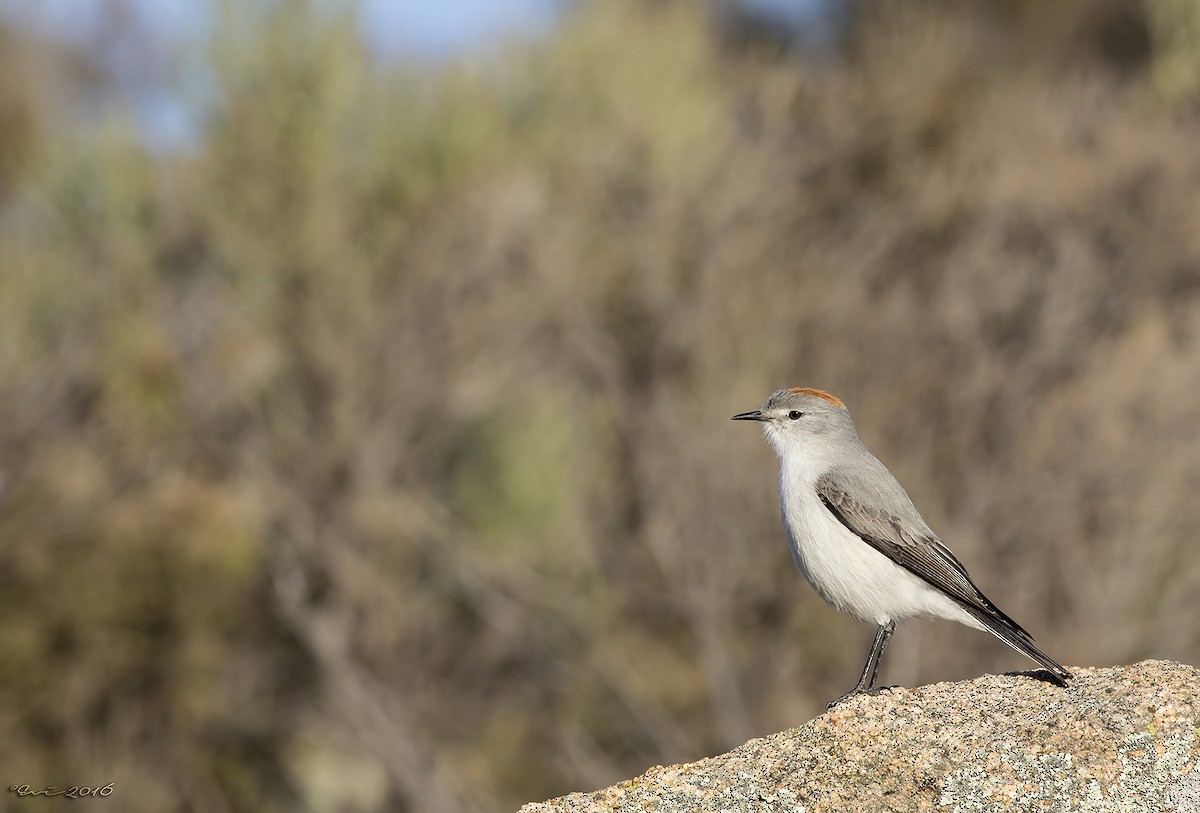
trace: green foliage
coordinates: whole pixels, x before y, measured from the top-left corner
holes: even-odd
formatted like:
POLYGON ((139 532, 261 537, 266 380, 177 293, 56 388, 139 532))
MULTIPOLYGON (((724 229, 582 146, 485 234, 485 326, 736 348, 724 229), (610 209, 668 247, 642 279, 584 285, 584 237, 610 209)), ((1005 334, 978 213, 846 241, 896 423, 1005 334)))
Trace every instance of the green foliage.
POLYGON ((1153 81, 1159 93, 1167 103, 1181 107, 1193 109, 1200 98, 1200 7, 1187 0, 1147 0, 1146 6, 1150 32, 1155 48, 1155 57, 1153 67, 1153 81))
POLYGON ((518 405, 496 415, 485 416, 477 425, 466 427, 453 454, 448 484, 455 511, 473 531, 488 540, 524 547, 533 539, 546 539, 551 532, 561 529, 570 494, 579 487, 572 482, 574 475, 569 447, 569 428, 564 419, 544 406, 522 407, 518 405))

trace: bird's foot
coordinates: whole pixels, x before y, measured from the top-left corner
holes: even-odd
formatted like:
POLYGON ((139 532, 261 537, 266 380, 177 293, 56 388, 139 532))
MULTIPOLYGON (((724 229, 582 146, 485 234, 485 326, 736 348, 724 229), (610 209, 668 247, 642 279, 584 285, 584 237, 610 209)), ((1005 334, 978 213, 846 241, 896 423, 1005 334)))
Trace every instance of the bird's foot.
POLYGON ((877 686, 868 688, 857 686, 827 704, 827 711, 832 709, 847 700, 859 695, 877 695, 885 691, 904 688, 897 685, 891 685, 889 686, 877 686))
POLYGON ((827 712, 835 708, 835 707, 849 699, 858 695, 866 693, 866 690, 855 687, 827 704, 827 712))

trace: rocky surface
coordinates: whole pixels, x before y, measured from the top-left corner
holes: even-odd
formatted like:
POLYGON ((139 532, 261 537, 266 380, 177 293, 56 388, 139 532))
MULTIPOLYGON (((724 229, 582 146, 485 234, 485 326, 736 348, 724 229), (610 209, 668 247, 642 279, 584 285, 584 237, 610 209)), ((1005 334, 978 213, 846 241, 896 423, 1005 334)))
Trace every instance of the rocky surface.
POLYGON ((936 684, 853 699, 799 727, 747 743, 726 754, 687 764, 654 768, 639 777, 593 793, 578 793, 522 807, 521 813, 608 811, 671 813, 678 811, 963 811, 1128 811, 1200 813, 1200 675, 1195 667, 1164 661, 1146 661, 1126 667, 1073 669, 1075 679, 1066 690, 1022 674, 983 677, 969 682, 936 684))

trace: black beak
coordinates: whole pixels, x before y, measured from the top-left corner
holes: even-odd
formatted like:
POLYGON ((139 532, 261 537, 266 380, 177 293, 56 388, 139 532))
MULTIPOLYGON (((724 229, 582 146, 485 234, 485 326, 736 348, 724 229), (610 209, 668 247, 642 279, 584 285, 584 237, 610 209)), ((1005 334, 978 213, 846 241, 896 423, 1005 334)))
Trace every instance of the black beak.
POLYGON ((731 420, 744 420, 763 421, 767 419, 759 409, 752 411, 741 413, 732 416, 731 420))

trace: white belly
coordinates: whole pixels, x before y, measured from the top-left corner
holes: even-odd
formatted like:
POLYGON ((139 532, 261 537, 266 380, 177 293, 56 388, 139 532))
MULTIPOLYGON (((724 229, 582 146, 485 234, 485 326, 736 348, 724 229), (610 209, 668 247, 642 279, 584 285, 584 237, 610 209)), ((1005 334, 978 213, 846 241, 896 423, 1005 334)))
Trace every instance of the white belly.
POLYGON ((980 629, 984 628, 954 601, 916 576, 893 562, 850 531, 822 504, 813 489, 807 488, 790 493, 780 492, 784 524, 793 557, 798 567, 820 596, 833 607, 861 621, 881 625, 914 617, 938 617, 956 621, 980 629))

